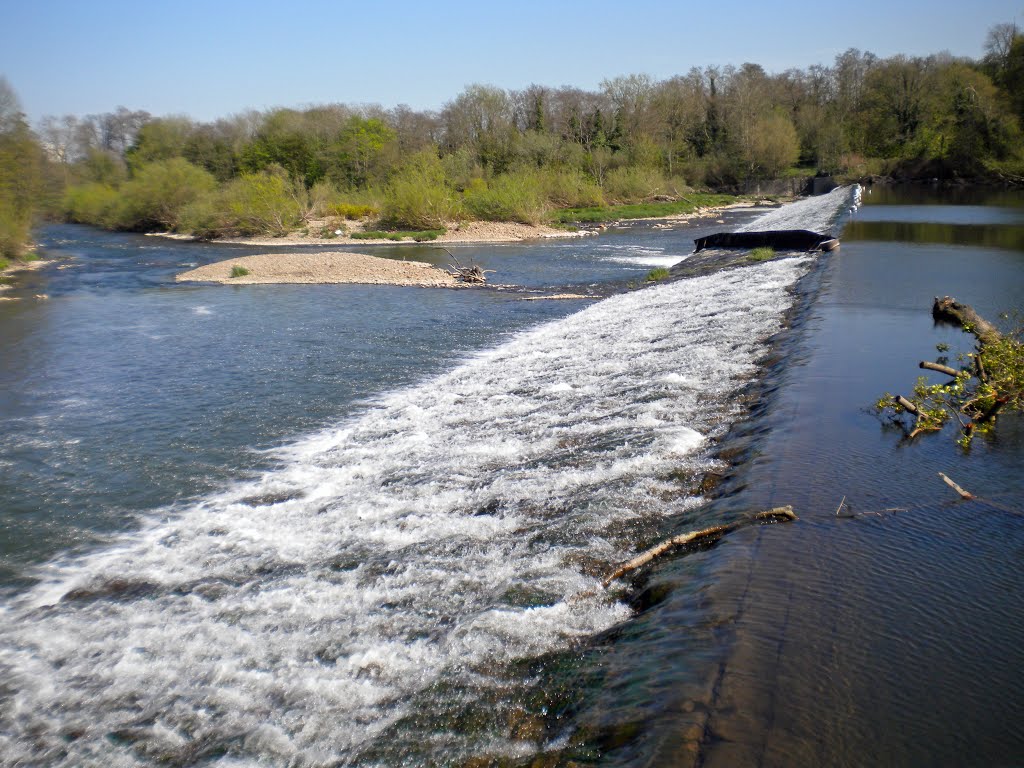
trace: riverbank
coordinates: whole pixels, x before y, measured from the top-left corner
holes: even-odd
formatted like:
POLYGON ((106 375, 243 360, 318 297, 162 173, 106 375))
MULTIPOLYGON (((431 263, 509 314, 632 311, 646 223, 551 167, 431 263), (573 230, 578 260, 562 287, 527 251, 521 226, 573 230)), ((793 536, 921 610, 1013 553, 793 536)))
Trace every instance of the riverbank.
MULTIPOLYGON (((12 301, 16 298, 4 296, 3 292, 9 290, 13 287, 13 276, 21 272, 37 270, 51 263, 50 261, 37 258, 29 261, 15 261, 11 262, 0 271, 0 301, 12 301)), ((36 298, 46 298, 41 295, 36 298)))
MULTIPOLYGON (((279 246, 311 245, 321 247, 329 245, 388 245, 418 243, 411 232, 407 239, 352 237, 370 231, 373 224, 370 220, 349 222, 332 231, 328 220, 313 220, 305 227, 283 236, 259 236, 216 238, 214 242, 225 244, 279 246), (324 231, 330 232, 329 236, 322 235, 324 231)), ((474 221, 450 224, 446 231, 440 231, 429 241, 444 244, 491 243, 511 243, 546 239, 583 237, 595 233, 587 230, 574 231, 543 225, 531 225, 513 222, 474 221)), ((163 232, 150 234, 154 236, 182 240, 198 239, 190 235, 163 232)))
MULTIPOLYGON (((365 235, 380 232, 378 222, 371 218, 342 222, 331 219, 312 219, 305 226, 282 236, 252 236, 215 238, 213 242, 238 245, 270 246, 381 245, 414 244, 426 240, 440 244, 467 244, 512 243, 551 239, 569 239, 596 235, 607 226, 623 221, 662 221, 675 224, 716 217, 727 210, 760 206, 776 206, 792 202, 766 199, 737 200, 731 196, 714 195, 705 197, 724 200, 719 204, 704 205, 688 200, 582 209, 568 209, 557 212, 556 218, 561 226, 524 224, 519 222, 472 221, 450 222, 444 229, 428 232, 387 231, 387 237, 369 237, 365 235), (566 228, 572 224, 582 224, 580 229, 566 228)), ((192 235, 169 232, 155 232, 148 236, 188 241, 199 239, 192 235)))
POLYGON ((223 260, 176 275, 175 282, 211 282, 236 285, 249 284, 344 284, 378 284, 432 287, 456 287, 464 285, 446 271, 424 262, 387 259, 356 253, 334 252, 319 252, 306 254, 260 254, 223 260))

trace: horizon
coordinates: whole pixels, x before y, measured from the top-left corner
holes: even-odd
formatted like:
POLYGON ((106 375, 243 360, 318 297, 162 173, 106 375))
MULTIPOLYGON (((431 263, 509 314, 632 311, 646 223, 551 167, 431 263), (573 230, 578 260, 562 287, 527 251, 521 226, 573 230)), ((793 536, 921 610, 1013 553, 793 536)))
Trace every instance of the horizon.
POLYGON ((436 9, 400 0, 389 9, 386 28, 368 7, 343 8, 319 0, 298 6, 245 5, 233 0, 208 8, 193 0, 175 5, 156 3, 139 7, 117 0, 93 7, 57 0, 43 0, 7 10, 8 23, 0 34, 0 74, 8 79, 33 125, 46 116, 101 114, 122 107, 161 116, 181 115, 203 123, 247 112, 328 104, 406 106, 418 111, 438 111, 471 84, 481 83, 512 91, 535 85, 599 90, 601 81, 628 74, 646 74, 659 81, 698 68, 756 63, 772 74, 819 65, 831 66, 836 56, 851 47, 884 58, 895 55, 922 56, 944 53, 979 60, 988 30, 997 24, 1024 22, 1024 1, 990 0, 969 7, 948 1, 890 4, 869 0, 852 7, 835 4, 812 9, 792 1, 743 9, 744 24, 728 26, 735 13, 718 8, 684 8, 665 0, 648 3, 634 25, 615 23, 624 13, 610 2, 547 4, 526 0, 512 16, 453 0, 436 9))

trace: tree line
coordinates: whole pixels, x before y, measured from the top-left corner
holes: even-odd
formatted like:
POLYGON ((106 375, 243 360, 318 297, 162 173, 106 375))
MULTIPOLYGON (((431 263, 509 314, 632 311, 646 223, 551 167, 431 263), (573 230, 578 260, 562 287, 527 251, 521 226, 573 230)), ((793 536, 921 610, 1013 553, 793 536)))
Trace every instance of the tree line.
POLYGON ((1001 24, 990 30, 981 61, 942 55, 882 58, 851 48, 832 62, 770 75, 759 65, 697 68, 661 81, 639 73, 605 80, 597 90, 534 85, 517 91, 472 84, 437 111, 336 104, 248 113, 202 123, 183 116, 158 117, 122 108, 104 115, 45 117, 32 133, 16 108, 0 109, 0 163, 12 167, 29 156, 18 142, 35 142, 35 189, 2 191, 3 219, 22 220, 11 200, 32 197, 49 210, 74 221, 130 230, 180 230, 203 234, 282 233, 313 220, 376 215, 385 227, 433 229, 460 217, 541 222, 556 208, 597 206, 676 196, 696 187, 730 191, 751 180, 820 172, 858 177, 899 173, 910 176, 1020 179, 1024 174, 1024 37, 1014 24, 1001 24))

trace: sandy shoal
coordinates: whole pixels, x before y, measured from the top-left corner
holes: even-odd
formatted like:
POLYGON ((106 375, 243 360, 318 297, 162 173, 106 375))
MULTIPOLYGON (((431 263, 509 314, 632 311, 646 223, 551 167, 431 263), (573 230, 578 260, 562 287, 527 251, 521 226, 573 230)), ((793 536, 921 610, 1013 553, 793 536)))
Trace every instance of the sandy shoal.
POLYGON ((319 252, 296 254, 263 254, 234 258, 203 266, 177 275, 177 282, 214 282, 233 285, 297 283, 316 284, 347 283, 400 285, 434 287, 455 287, 463 285, 444 270, 423 262, 385 259, 363 254, 335 252, 319 252), (246 268, 250 274, 238 277, 230 277, 235 266, 246 268))

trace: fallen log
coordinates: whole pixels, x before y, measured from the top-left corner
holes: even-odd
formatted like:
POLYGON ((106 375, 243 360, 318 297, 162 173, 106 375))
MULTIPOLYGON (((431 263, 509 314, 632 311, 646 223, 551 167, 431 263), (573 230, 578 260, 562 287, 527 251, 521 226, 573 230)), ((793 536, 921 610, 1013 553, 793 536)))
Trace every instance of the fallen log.
POLYGON ((708 542, 717 540, 729 532, 750 524, 766 522, 786 522, 798 519, 789 505, 756 513, 747 519, 708 528, 676 536, 661 542, 621 565, 603 580, 602 586, 606 588, 615 580, 645 565, 666 552, 696 542, 708 542))
POLYGON ((949 375, 955 377, 959 374, 959 371, 951 367, 937 363, 926 361, 921 361, 918 366, 922 369, 931 370, 949 375))
POLYGON ((960 496, 963 500, 972 500, 976 498, 973 494, 967 491, 961 487, 946 475, 939 471, 938 476, 960 496))
POLYGON ((933 318, 940 321, 949 322, 957 325, 976 336, 983 346, 998 342, 1002 337, 1000 331, 993 325, 982 317, 969 305, 961 303, 951 297, 947 296, 942 298, 935 297, 932 310, 933 318))
POLYGON ((925 431, 939 431, 952 417, 959 421, 962 432, 958 442, 966 450, 975 435, 990 432, 998 414, 1006 410, 1019 412, 1024 410, 1024 346, 1020 328, 1004 334, 971 307, 948 296, 934 299, 932 313, 935 321, 951 323, 974 335, 978 339, 976 351, 968 355, 972 364, 960 370, 936 363, 920 362, 920 368, 941 372, 953 377, 955 381, 944 384, 928 384, 923 378, 918 380, 912 399, 887 394, 875 404, 880 413, 890 410, 897 415, 905 412, 917 418, 914 427, 909 434, 910 440, 925 431))

